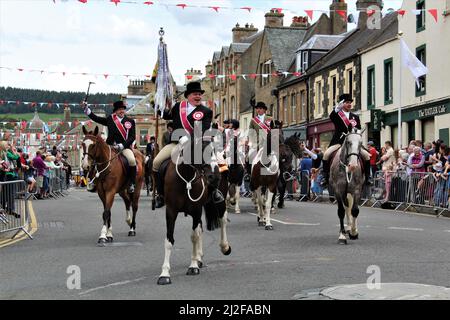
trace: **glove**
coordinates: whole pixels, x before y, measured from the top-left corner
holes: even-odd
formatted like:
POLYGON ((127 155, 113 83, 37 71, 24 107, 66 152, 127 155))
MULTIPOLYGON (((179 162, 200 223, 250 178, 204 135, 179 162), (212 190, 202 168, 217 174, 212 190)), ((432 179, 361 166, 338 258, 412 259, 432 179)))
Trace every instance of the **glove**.
POLYGON ((123 143, 122 145, 121 143, 117 145, 119 150, 122 151, 124 148, 123 143))

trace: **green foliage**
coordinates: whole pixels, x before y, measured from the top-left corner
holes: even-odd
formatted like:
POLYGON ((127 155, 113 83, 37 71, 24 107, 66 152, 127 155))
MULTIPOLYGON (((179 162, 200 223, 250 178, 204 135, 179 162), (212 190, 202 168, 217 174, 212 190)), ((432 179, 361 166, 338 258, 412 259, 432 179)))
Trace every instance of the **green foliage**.
MULTIPOLYGON (((0 87, 0 100, 7 101, 34 102, 40 103, 43 102, 52 102, 53 106, 43 105, 42 107, 38 104, 36 107, 39 113, 56 114, 63 114, 64 108, 61 104, 59 108, 54 103, 78 103, 84 100, 86 93, 84 92, 62 92, 41 90, 6 87, 0 87)), ((20 114, 34 112, 35 107, 21 103, 19 105, 15 104, 7 104, 5 103, 0 105, 0 114, 20 114)), ((97 104, 110 104, 120 99, 120 94, 104 93, 97 93, 89 96, 88 103, 97 104)), ((78 104, 77 106, 70 106, 71 112, 80 114, 84 112, 78 104)), ((108 115, 112 110, 112 106, 106 106, 105 110, 108 115)))

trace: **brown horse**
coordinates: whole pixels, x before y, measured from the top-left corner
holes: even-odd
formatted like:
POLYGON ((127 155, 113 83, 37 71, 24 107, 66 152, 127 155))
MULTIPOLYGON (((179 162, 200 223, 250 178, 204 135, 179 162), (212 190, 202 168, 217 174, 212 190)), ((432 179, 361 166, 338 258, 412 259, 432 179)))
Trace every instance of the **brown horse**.
POLYGON ((111 225, 111 210, 115 195, 118 193, 124 199, 126 210, 126 221, 130 228, 128 236, 135 236, 136 220, 136 216, 141 189, 144 177, 144 155, 138 150, 133 150, 137 163, 137 172, 135 192, 132 195, 127 192, 128 182, 126 170, 121 162, 120 154, 107 144, 98 133, 98 127, 93 131, 89 131, 83 126, 84 139, 82 143, 83 153, 82 167, 84 171, 90 173, 90 183, 95 183, 95 187, 104 207, 103 216, 103 225, 98 242, 102 246, 109 242, 113 242, 113 237, 111 225), (130 214, 130 206, 132 207, 133 215, 130 214))
MULTIPOLYGON (((171 284, 170 269, 170 258, 172 249, 174 245, 174 231, 176 219, 179 212, 184 212, 186 216, 191 216, 193 221, 191 238, 192 244, 192 251, 191 262, 186 275, 198 275, 203 264, 202 259, 203 255, 202 236, 203 229, 202 224, 202 211, 205 210, 207 230, 213 230, 220 226, 221 230, 221 239, 220 244, 221 250, 224 255, 229 255, 231 252, 231 247, 228 242, 226 232, 227 217, 225 201, 215 205, 211 199, 211 185, 217 185, 224 195, 227 193, 227 172, 220 175, 217 163, 214 157, 208 163, 198 164, 189 164, 178 161, 174 162, 170 160, 164 175, 164 189, 166 208, 166 222, 165 257, 161 273, 157 282, 160 285, 171 284)), ((181 150, 181 141, 178 146, 181 150)), ((175 150, 175 152, 180 152, 180 150, 175 150)))

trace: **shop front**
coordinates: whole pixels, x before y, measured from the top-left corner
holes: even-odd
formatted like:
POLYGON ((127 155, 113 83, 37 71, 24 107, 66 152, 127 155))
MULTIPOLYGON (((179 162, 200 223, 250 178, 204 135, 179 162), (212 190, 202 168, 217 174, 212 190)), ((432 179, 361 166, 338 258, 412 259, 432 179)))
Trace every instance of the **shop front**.
POLYGON ((330 143, 335 129, 333 123, 328 118, 327 120, 308 124, 307 130, 307 134, 308 148, 312 148, 319 147, 323 150, 327 149, 330 143))

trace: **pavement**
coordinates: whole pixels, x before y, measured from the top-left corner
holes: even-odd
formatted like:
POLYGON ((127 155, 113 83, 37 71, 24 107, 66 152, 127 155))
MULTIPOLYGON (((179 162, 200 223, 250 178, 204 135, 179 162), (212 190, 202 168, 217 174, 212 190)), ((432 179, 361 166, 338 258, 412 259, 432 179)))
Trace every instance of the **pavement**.
POLYGON ((102 207, 98 195, 72 188, 69 195, 61 199, 32 201, 37 220, 37 229, 32 240, 25 239, 0 249, 0 299, 83 299, 218 300, 265 300, 371 298, 405 299, 418 298, 448 298, 446 288, 450 288, 450 219, 381 209, 361 208, 359 220, 359 238, 344 245, 337 244, 339 230, 336 204, 286 201, 286 207, 273 216, 273 232, 257 226, 255 211, 249 199, 241 199, 242 214, 229 213, 228 238, 232 247, 231 256, 222 255, 219 248, 220 231, 204 232, 203 242, 205 266, 198 276, 185 276, 189 264, 192 247, 190 238, 192 218, 179 214, 175 229, 175 244, 171 260, 172 285, 160 286, 156 284, 164 258, 165 216, 163 209, 151 211, 150 198, 142 193, 137 219, 137 237, 128 237, 123 201, 117 196, 111 212, 115 244, 105 247, 97 247, 97 241, 102 224, 102 207), (376 294, 366 288, 379 282, 389 291, 376 294))

